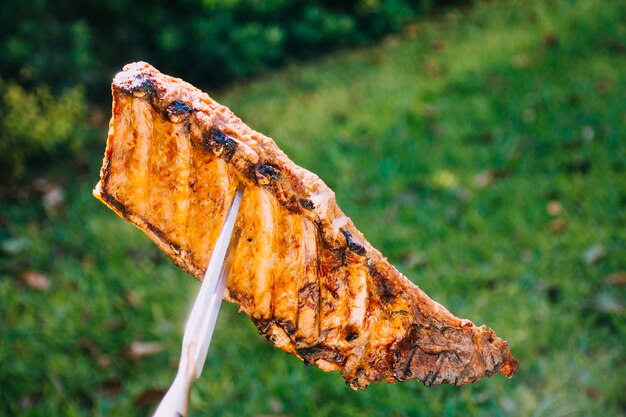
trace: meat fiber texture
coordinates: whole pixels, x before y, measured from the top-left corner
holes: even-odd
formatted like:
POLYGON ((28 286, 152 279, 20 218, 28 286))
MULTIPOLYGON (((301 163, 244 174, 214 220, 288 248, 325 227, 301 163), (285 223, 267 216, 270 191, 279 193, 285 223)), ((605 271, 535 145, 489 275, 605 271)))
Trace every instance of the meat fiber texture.
POLYGON ((327 371, 338 370, 352 389, 365 389, 371 382, 416 379, 428 386, 439 384, 463 385, 499 373, 512 377, 518 366, 506 343, 491 330, 454 316, 394 268, 363 236, 337 205, 333 191, 316 175, 294 164, 269 138, 249 128, 227 108, 184 81, 162 74, 146 62, 128 64, 112 81, 113 111, 100 180, 94 191, 95 196, 150 237, 179 267, 201 280, 238 184, 246 186, 236 225, 242 230, 224 297, 252 318, 260 333, 279 348, 327 371))

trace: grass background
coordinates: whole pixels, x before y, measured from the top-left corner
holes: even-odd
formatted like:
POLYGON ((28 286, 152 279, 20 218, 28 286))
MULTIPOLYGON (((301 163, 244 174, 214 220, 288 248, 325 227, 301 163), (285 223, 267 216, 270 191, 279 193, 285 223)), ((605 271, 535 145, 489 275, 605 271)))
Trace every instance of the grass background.
MULTIPOLYGON (((489 326, 508 341, 521 366, 512 380, 499 376, 465 387, 438 386, 428 389, 415 381, 398 384, 377 383, 364 392, 352 392, 337 373, 327 374, 277 350, 256 333, 253 324, 232 305, 224 305, 204 374, 191 391, 191 415, 250 416, 569 416, 626 416, 626 176, 626 5, 625 1, 507 1, 451 9, 435 18, 407 26, 405 33, 389 37, 376 46, 340 53, 286 69, 211 95, 230 107, 252 127, 271 136, 295 162, 317 173, 335 190, 340 205, 373 244, 420 287, 455 314, 489 326)), ((0 202, 2 220, 0 274, 0 414, 27 416, 148 415, 174 377, 184 319, 199 284, 174 267, 144 235, 100 205, 91 195, 100 164, 93 156, 88 181, 73 181, 71 171, 60 182, 64 197, 0 202), (131 347, 135 341, 156 342, 161 351, 141 358, 131 347), (31 273, 42 274, 38 285, 31 273)), ((105 130, 94 154, 102 154, 105 130)))

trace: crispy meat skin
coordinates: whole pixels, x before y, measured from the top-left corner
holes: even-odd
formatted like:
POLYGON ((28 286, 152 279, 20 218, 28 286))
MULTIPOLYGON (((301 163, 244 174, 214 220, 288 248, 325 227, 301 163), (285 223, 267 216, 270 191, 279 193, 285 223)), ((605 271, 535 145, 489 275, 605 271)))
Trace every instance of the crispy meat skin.
POLYGON ((372 382, 384 380, 389 382, 418 379, 428 386, 445 383, 459 385, 499 373, 512 377, 518 366, 505 341, 495 336, 494 332, 453 316, 394 268, 363 236, 336 204, 334 193, 314 174, 292 163, 270 138, 252 130, 226 108, 186 82, 161 74, 147 63, 128 64, 113 81, 113 112, 100 181, 93 192, 97 198, 143 231, 181 268, 201 280, 237 183, 247 185, 237 223, 243 230, 224 297, 250 316, 262 334, 280 348, 327 371, 338 370, 352 389, 364 389, 372 382))

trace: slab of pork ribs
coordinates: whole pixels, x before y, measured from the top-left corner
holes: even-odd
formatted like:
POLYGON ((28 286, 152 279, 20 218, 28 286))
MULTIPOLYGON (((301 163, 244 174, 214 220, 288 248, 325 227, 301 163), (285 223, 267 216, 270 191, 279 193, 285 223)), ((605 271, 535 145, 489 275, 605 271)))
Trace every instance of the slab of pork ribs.
POLYGON ((244 183, 245 191, 237 222, 242 232, 224 297, 252 318, 260 333, 281 349, 327 371, 338 370, 352 389, 365 389, 371 382, 418 379, 428 386, 445 383, 459 385, 499 373, 512 377, 518 366, 505 341, 486 328, 458 318, 428 296, 392 266, 379 251, 372 247, 338 206, 334 194, 318 176, 294 164, 271 139, 249 128, 232 112, 186 82, 160 73, 148 63, 130 63, 112 81, 113 111, 101 176, 93 194, 117 213, 146 233, 179 267, 201 280, 238 183, 244 183))

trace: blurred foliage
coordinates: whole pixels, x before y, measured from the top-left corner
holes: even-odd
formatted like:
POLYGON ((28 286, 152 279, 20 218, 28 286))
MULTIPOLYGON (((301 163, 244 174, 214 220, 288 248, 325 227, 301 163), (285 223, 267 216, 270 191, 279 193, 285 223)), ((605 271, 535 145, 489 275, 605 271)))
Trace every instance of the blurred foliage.
POLYGON ((111 77, 126 63, 138 60, 148 61, 165 73, 176 75, 201 87, 217 87, 295 59, 309 58, 339 47, 359 45, 400 29, 406 22, 434 8, 430 1, 388 0, 352 0, 348 1, 228 0, 142 1, 113 0, 109 1, 38 0, 30 2, 0 2, 0 80, 6 80, 1 85, 0 123, 4 130, 0 135, 0 176, 5 184, 32 177, 33 172, 24 168, 30 163, 46 169, 56 149, 64 148, 66 159, 71 160, 78 149, 86 146, 89 130, 85 129, 86 97, 90 98, 90 108, 109 101, 109 85, 111 77))
POLYGON ((55 86, 65 86, 83 83, 102 96, 103 86, 123 64, 136 60, 146 60, 167 73, 171 73, 202 86, 217 86, 241 77, 245 77, 293 58, 306 58, 343 46, 361 44, 401 28, 404 23, 432 9, 432 1, 386 0, 311 1, 299 0, 215 0, 143 1, 112 0, 106 1, 37 0, 30 2, 1 2, 0 7, 0 54, 3 58, 0 77, 35 84, 43 82, 55 86))
POLYGON ((31 91, 27 91, 15 82, 4 82, 0 79, 0 176, 4 183, 41 173, 43 168, 47 168, 55 157, 60 157, 66 163, 82 150, 88 128, 85 123, 87 112, 87 105, 82 88, 74 87, 54 97, 49 87, 41 85, 31 91))

